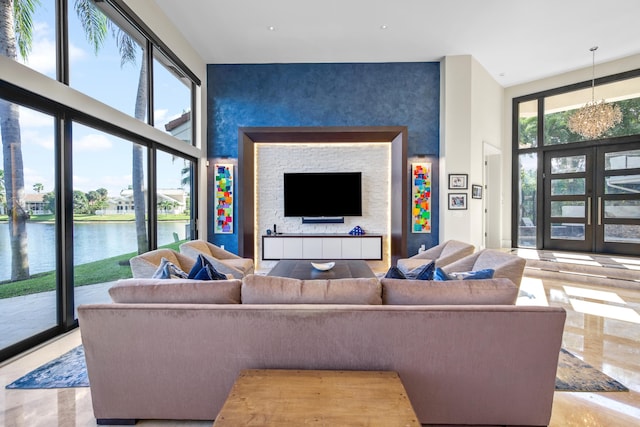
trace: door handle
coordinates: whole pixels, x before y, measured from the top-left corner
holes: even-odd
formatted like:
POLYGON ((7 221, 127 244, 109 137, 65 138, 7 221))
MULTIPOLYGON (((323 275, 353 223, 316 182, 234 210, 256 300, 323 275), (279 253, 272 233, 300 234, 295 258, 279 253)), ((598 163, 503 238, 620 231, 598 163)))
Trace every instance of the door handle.
POLYGON ((598 197, 598 205, 597 210, 598 208, 597 217, 597 225, 602 225, 602 197, 598 197))
POLYGON ((587 225, 591 225, 592 207, 592 199, 593 198, 589 197, 587 199, 587 225))

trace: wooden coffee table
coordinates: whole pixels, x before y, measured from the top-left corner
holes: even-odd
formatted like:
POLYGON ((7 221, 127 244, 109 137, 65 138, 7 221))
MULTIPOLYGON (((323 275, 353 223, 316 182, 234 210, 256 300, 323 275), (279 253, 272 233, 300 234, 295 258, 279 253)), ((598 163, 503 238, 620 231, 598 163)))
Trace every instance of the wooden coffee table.
POLYGON ((280 370, 242 370, 213 425, 215 427, 261 426, 296 427, 305 425, 328 426, 408 427, 420 425, 397 372, 383 371, 280 370))
POLYGON ((327 271, 321 271, 314 268, 311 264, 312 262, 323 263, 328 261, 300 260, 280 260, 267 275, 272 276, 286 277, 304 280, 317 279, 361 278, 377 277, 365 260, 337 260, 334 267, 327 271))

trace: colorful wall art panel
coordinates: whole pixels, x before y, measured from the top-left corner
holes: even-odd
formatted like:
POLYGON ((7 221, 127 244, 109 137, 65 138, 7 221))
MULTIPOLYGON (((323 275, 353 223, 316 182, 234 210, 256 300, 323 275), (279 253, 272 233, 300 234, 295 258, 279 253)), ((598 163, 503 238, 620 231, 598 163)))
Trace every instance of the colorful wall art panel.
POLYGON ((431 177, 432 179, 431 163, 413 163, 411 180, 412 188, 412 223, 411 227, 412 233, 431 233, 431 177))
POLYGON ((214 197, 215 201, 215 209, 216 215, 214 233, 223 234, 233 234, 233 164, 215 164, 215 193, 214 197))

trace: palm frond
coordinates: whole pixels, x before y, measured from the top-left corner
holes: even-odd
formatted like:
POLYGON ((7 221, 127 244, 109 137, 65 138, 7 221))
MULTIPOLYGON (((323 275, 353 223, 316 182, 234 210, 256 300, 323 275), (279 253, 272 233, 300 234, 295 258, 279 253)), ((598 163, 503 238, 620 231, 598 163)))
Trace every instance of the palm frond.
POLYGON ((136 56, 139 46, 133 39, 132 37, 119 28, 115 36, 116 42, 121 58, 121 67, 128 63, 135 65, 136 63, 136 56))
POLYGON ((95 5, 91 0, 76 0, 74 6, 77 15, 85 33, 88 42, 93 45, 95 54, 97 54, 105 39, 107 34, 108 24, 109 20, 95 5))
POLYGON ((33 39, 33 15, 36 7, 40 5, 40 0, 14 0, 14 19, 16 42, 19 51, 22 58, 27 58, 31 50, 33 39))

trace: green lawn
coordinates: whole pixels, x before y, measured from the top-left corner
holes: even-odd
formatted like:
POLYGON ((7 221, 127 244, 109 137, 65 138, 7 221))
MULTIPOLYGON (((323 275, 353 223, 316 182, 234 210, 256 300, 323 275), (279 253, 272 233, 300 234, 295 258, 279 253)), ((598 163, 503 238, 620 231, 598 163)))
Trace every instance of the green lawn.
MULTIPOLYGON (((74 279, 76 287, 81 286, 117 280, 131 277, 131 271, 127 261, 138 253, 135 252, 118 256, 76 266, 74 279)), ((30 279, 13 282, 0 282, 0 299, 13 297, 54 290, 56 286, 56 271, 34 274, 30 279)), ((170 243, 161 247, 177 250, 180 244, 185 241, 170 243)))

